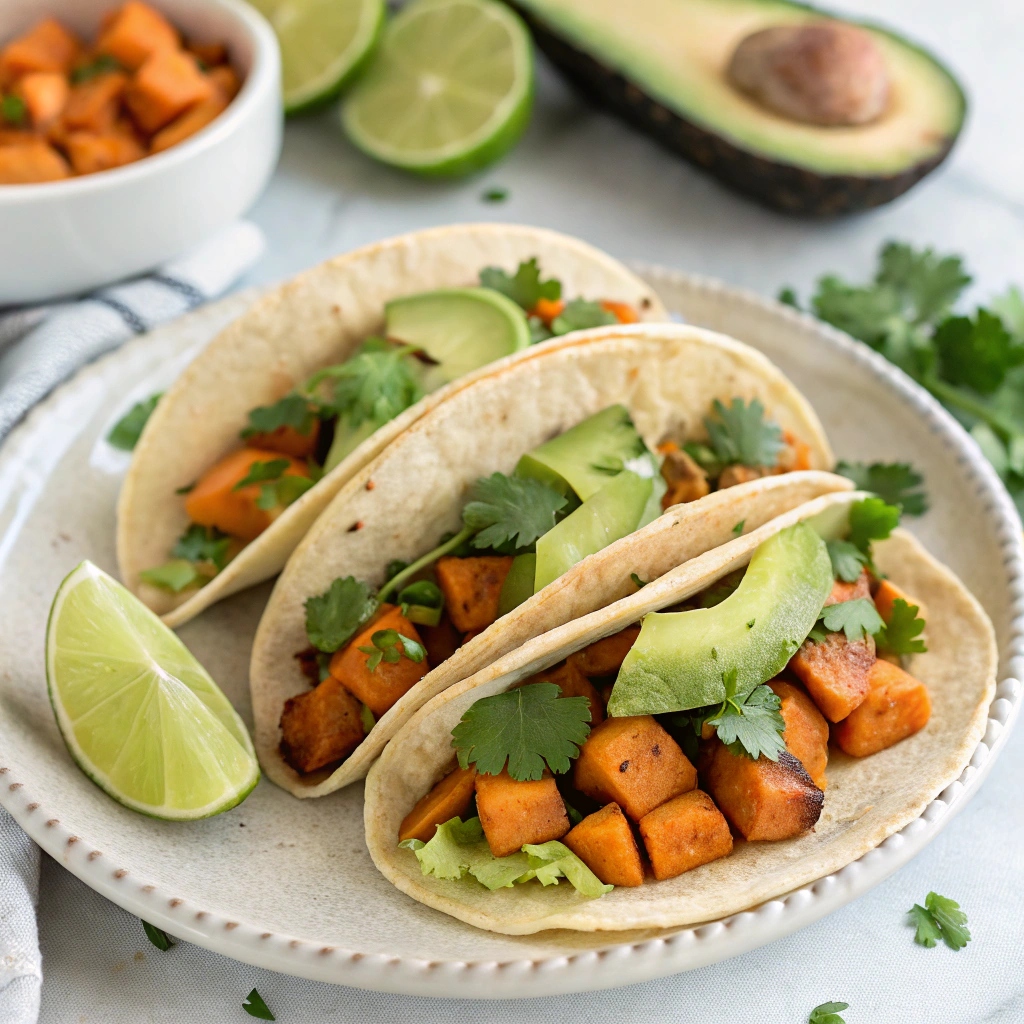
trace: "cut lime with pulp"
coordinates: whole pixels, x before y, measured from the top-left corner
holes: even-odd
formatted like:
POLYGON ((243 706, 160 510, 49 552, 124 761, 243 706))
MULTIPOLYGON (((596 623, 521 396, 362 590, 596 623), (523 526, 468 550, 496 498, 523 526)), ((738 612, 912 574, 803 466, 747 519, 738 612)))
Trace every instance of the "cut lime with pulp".
POLYGON ((176 635, 127 590, 87 560, 66 576, 55 597, 47 626, 46 663, 48 690, 59 728, 73 758, 93 781, 122 805, 157 818, 188 821, 213 815, 239 804, 258 783, 259 769, 246 727, 216 684, 176 635))
POLYGON ((490 0, 414 0, 390 22, 372 65, 348 95, 342 107, 342 122, 349 139, 367 154, 387 164, 424 174, 453 175, 474 171, 492 162, 511 148, 529 122, 533 93, 533 66, 530 36, 521 19, 503 4, 490 0))
POLYGON ((378 43, 385 20, 385 0, 249 0, 267 18, 277 35, 281 50, 284 106, 286 113, 297 113, 336 95, 359 74, 378 43))

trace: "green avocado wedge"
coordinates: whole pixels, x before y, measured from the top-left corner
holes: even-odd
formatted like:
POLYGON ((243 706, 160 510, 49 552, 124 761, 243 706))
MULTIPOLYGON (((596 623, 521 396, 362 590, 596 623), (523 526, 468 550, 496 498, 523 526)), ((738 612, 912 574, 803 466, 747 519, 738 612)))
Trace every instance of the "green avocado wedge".
POLYGON ((714 607, 671 613, 652 613, 643 618, 640 635, 622 664, 608 704, 609 716, 624 716, 673 712, 719 703, 725 699, 724 674, 736 670, 739 696, 745 695, 780 672, 812 628, 833 585, 833 573, 825 542, 812 525, 801 523, 781 531, 758 547, 736 591, 714 607))

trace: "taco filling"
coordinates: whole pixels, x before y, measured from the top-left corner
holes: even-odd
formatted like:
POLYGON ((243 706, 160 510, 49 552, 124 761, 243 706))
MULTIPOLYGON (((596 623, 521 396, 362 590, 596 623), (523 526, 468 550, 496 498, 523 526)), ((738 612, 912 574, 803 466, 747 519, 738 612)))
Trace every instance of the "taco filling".
POLYGON ((251 409, 240 437, 243 445, 210 467, 194 483, 180 491, 190 524, 171 550, 168 562, 140 573, 142 581, 175 594, 204 586, 293 503, 377 430, 432 391, 488 363, 533 344, 578 330, 617 323, 638 323, 640 314, 627 303, 581 299, 562 300, 560 280, 542 278, 536 258, 521 263, 513 275, 493 266, 482 269, 477 287, 444 289, 395 299, 384 307, 384 335, 370 337, 343 363, 323 367, 273 404, 251 409))
POLYGON ((491 890, 537 879, 545 886, 564 877, 585 896, 597 897, 613 888, 672 878, 733 852, 734 835, 746 841, 782 841, 814 829, 826 801, 829 737, 844 754, 861 759, 888 748, 924 728, 932 712, 929 692, 902 664, 907 656, 925 651, 920 604, 878 573, 872 560, 871 541, 886 539, 899 521, 899 509, 871 496, 851 504, 847 537, 826 542, 806 521, 785 529, 758 546, 746 568, 724 577, 692 599, 585 647, 551 668, 471 705, 451 733, 458 763, 402 820, 396 840, 417 857, 423 874, 454 881, 469 875, 491 890))
POLYGON ((410 564, 391 563, 378 591, 351 576, 335 579, 324 593, 305 601, 308 648, 296 655, 315 688, 286 701, 280 721, 282 757, 297 772, 308 773, 339 764, 360 744, 377 720, 420 680, 483 630, 556 580, 580 561, 652 522, 667 507, 761 475, 809 468, 809 448, 766 418, 761 403, 734 398, 727 406, 716 400, 705 424, 708 440, 699 446, 664 443, 660 456, 648 449, 623 405, 611 405, 522 456, 511 475, 496 473, 476 481, 462 510, 462 529, 410 564))

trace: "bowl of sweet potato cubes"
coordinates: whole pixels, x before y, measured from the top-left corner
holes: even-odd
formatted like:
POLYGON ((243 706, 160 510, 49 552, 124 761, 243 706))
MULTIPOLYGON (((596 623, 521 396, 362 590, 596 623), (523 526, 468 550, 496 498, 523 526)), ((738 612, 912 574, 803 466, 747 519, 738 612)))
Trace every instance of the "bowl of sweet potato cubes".
POLYGON ((239 0, 126 0, 115 7, 110 0, 15 0, 0 11, 0 231, 10 263, 0 271, 0 304, 36 300, 80 291, 142 272, 192 246, 242 213, 262 190, 275 164, 280 146, 281 117, 278 50, 272 31, 259 15, 239 0))

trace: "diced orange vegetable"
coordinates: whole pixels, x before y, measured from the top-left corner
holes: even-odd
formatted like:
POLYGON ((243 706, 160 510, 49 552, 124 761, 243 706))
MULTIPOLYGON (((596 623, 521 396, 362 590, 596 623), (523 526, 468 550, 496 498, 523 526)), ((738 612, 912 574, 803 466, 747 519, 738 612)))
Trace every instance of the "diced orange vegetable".
POLYGON ((639 850, 630 825, 619 806, 613 802, 584 818, 564 838, 563 843, 584 862, 604 884, 634 888, 644 883, 644 869, 639 850))
POLYGON ((592 729, 582 747, 574 768, 574 784, 577 789, 602 804, 616 802, 632 820, 637 821, 660 804, 696 787, 696 771, 675 741, 652 716, 633 716, 607 719, 592 729))
POLYGON ((207 77, 225 99, 229 102, 236 96, 241 87, 241 82, 237 74, 230 65, 224 64, 214 68, 207 73, 207 77))
POLYGON ((200 479, 185 499, 185 510, 192 522, 207 526, 212 526, 245 541, 252 541, 269 526, 281 509, 264 510, 257 506, 263 485, 258 483, 248 485, 238 490, 233 488, 249 474, 254 462, 267 462, 288 458, 289 465, 283 475, 308 476, 308 469, 305 464, 276 452, 252 448, 244 448, 230 454, 210 468, 200 479))
POLYGON ((916 733, 927 725, 931 712, 930 696, 925 685, 898 666, 879 659, 871 669, 870 686, 866 699, 844 720, 836 725, 833 731, 836 742, 845 753, 858 757, 864 757, 881 751, 916 733))
POLYGON ((433 627, 422 625, 418 627, 431 669, 435 668, 453 655, 460 645, 460 637, 447 614, 443 613, 437 626, 433 627))
POLYGON ((552 323, 563 311, 565 307, 565 302, 559 299, 553 300, 544 298, 540 298, 530 312, 530 315, 537 317, 550 329, 552 323))
POLYGON ((45 182, 66 178, 71 174, 68 164, 58 152, 41 139, 26 143, 9 145, 0 147, 0 184, 25 184, 45 182))
POLYGON ((0 128, 0 146, 20 145, 33 142, 38 140, 38 136, 33 132, 26 129, 4 128, 0 128))
POLYGON ((129 134, 113 132, 98 134, 86 132, 71 132, 67 137, 65 146, 75 174, 88 174, 110 169, 134 162, 145 156, 145 151, 136 139, 129 134))
POLYGON ((651 811, 639 821, 639 828, 656 880, 662 880, 678 876, 701 865, 728 855, 732 851, 733 841, 727 821, 710 797, 698 788, 670 800, 651 811))
MULTIPOLYGON (((161 152, 174 146, 200 131, 217 118, 227 106, 227 101, 218 93, 212 97, 196 105, 178 117, 170 124, 155 134, 151 143, 152 153, 161 152)), ((274 434, 284 431, 290 432, 296 439, 309 440, 290 427, 281 427, 274 434)), ((315 444, 315 432, 312 436, 315 444)), ((311 449, 306 454, 311 454, 311 449)))
POLYGON ((360 703, 333 677, 329 676, 312 690, 289 699, 285 703, 280 722, 282 733, 281 750, 286 762, 299 772, 311 772, 343 759, 364 739, 360 703))
POLYGON ((68 73, 81 47, 77 38, 53 17, 47 17, 40 21, 27 33, 7 44, 0 53, 0 80, 11 81, 31 72, 53 72, 68 73))
POLYGON ((814 826, 820 816, 825 795, 814 783, 798 759, 786 750, 781 753, 776 763, 761 755, 756 762, 743 754, 733 754, 715 737, 704 746, 701 758, 701 776, 705 786, 732 826, 748 840, 781 840, 800 835, 814 826))
POLYGON ((137 0, 128 0, 104 28, 96 44, 97 52, 112 56, 121 64, 131 70, 139 69, 150 57, 159 52, 176 50, 180 45, 179 33, 157 10, 137 0))
POLYGON ((822 714, 803 688, 781 679, 769 681, 769 686, 781 700, 780 712, 785 723, 783 738, 787 748, 803 765, 812 780, 823 792, 827 787, 826 771, 828 756, 829 726, 822 714))
POLYGON ((69 87, 67 78, 59 72, 34 72, 25 75, 18 81, 15 92, 24 102, 33 125, 39 127, 46 125, 55 119, 63 110, 69 97, 69 87))
POLYGON ((595 642, 570 656, 570 661, 574 662, 583 674, 588 677, 603 676, 618 672, 626 655, 635 642, 640 630, 640 626, 629 626, 617 633, 595 642))
POLYGON ((125 92, 124 101, 137 124, 146 133, 157 132, 191 107, 208 100, 216 95, 216 88, 199 70, 194 57, 179 50, 162 50, 150 56, 134 75, 125 92))
POLYGON ((592 727, 604 720, 604 705, 597 691, 587 678, 570 658, 566 663, 557 668, 543 671, 524 681, 521 685, 543 682, 550 682, 559 686, 563 697, 572 697, 583 696, 589 700, 591 713, 590 720, 592 727))
POLYGON ((201 42, 190 40, 187 45, 188 51, 210 68, 223 64, 227 59, 227 47, 221 42, 201 42))
POLYGON ((72 86, 67 104, 63 114, 63 124, 69 130, 101 132, 110 130, 116 122, 120 108, 120 101, 128 82, 127 76, 121 72, 107 72, 72 86))
POLYGON ((920 601, 910 596, 888 579, 884 579, 879 582, 874 595, 874 603, 879 614, 887 625, 891 622, 895 600, 902 599, 909 605, 918 607, 918 616, 927 619, 924 609, 920 601))
POLYGON ((780 450, 776 467, 776 472, 782 473, 800 470, 808 470, 812 468, 810 445, 800 439, 790 432, 786 430, 783 434, 784 447, 780 450))
POLYGON ((722 470, 717 483, 718 490, 723 490, 739 484, 746 483, 771 475, 772 470, 759 466, 749 466, 738 464, 733 464, 722 470))
POLYGON ((394 629, 401 635, 417 643, 421 642, 415 625, 402 615, 398 606, 385 605, 381 614, 343 648, 331 656, 330 673, 337 678, 378 717, 384 714, 414 685, 428 672, 430 667, 426 660, 416 662, 402 654, 396 662, 381 661, 372 672, 367 665, 370 655, 359 649, 365 647, 373 648, 372 635, 380 630, 394 629))
POLYGON ((831 592, 825 603, 826 607, 836 604, 864 598, 870 599, 870 582, 867 570, 863 570, 857 580, 851 583, 836 578, 831 592))
POLYGON ((869 636, 850 644, 843 633, 830 633, 824 642, 816 643, 808 638, 789 662, 789 668, 805 686, 816 704, 826 718, 833 722, 842 720, 863 701, 868 691, 868 677, 875 658, 875 646, 873 638, 869 636))
POLYGON ((599 302, 600 307, 615 316, 618 322, 624 324, 638 323, 640 319, 639 315, 635 309, 629 303, 607 300, 599 302))
POLYGON ((665 456, 661 468, 661 474, 668 486, 661 503, 664 510, 671 506, 696 500, 710 493, 710 485, 706 473, 689 454, 684 451, 674 442, 666 442, 658 446, 658 451, 665 456))
POLYGON ((456 766, 454 770, 444 777, 419 801, 401 823, 399 831, 399 842, 414 838, 426 842, 433 838, 438 826, 456 816, 464 817, 473 799, 477 770, 473 765, 466 769, 456 766))
MULTIPOLYGON (((309 434, 303 434, 291 426, 282 426, 269 433, 255 433, 246 437, 246 444, 251 447, 274 451, 300 459, 308 458, 314 453, 319 435, 320 420, 315 418, 309 434)), ((155 152, 157 148, 157 141, 167 132, 171 131, 178 122, 191 115, 187 114, 155 137, 152 145, 155 152)))
POLYGON ((513 562, 512 556, 477 556, 468 558, 444 557, 438 560, 435 569, 438 583, 445 597, 445 606, 456 629, 464 633, 481 630, 492 624, 498 617, 498 607, 501 590, 513 562))
POLYGON ((475 784, 478 815, 491 852, 496 857, 502 857, 518 851, 526 844, 538 844, 561 838, 569 831, 570 825, 564 803, 552 776, 546 771, 541 779, 536 781, 518 781, 511 778, 505 768, 499 776, 479 774, 475 784))

